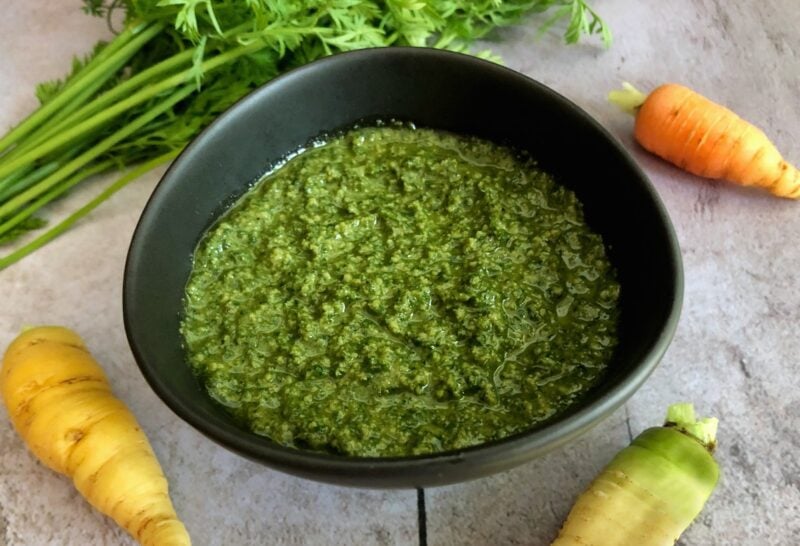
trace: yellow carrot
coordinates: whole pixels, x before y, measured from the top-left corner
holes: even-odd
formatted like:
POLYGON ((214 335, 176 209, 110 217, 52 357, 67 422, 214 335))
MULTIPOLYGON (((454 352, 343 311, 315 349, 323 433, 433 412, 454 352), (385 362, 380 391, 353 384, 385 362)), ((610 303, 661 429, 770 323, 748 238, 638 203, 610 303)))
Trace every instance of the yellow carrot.
POLYGON ((665 426, 646 430, 636 438, 610 462, 575 503, 552 546, 673 546, 681 534, 699 514, 715 487, 719 476, 719 469, 712 455, 714 447, 717 424, 716 419, 695 420, 692 404, 677 404, 670 407, 665 426))
POLYGON ((626 83, 623 90, 610 93, 609 100, 636 116, 635 139, 647 150, 691 173, 713 179, 722 179, 743 185, 761 187, 780 197, 800 198, 800 171, 785 160, 764 132, 723 106, 713 102, 687 87, 675 84, 664 84, 647 95, 626 83))
POLYGON ((191 544, 186 528, 178 519, 169 497, 167 481, 147 439, 132 413, 111 391, 107 378, 78 335, 68 329, 59 327, 37 327, 25 331, 12 342, 5 353, 0 374, 0 391, 14 427, 34 454, 51 469, 72 478, 76 488, 94 507, 114 520, 144 546, 182 546, 191 544))

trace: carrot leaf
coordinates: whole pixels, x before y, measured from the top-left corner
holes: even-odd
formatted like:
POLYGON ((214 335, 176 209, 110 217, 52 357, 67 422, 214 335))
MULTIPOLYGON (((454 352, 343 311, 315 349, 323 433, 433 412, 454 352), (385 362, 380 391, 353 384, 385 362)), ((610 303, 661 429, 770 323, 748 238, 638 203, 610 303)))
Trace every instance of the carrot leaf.
MULTIPOLYGON (((571 43, 586 35, 599 35, 607 46, 612 38, 607 26, 585 0, 261 0, 80 0, 88 15, 123 20, 124 28, 106 43, 99 43, 88 55, 76 58, 65 78, 41 84, 36 90, 41 106, 0 138, 0 235, 35 229, 36 222, 27 218, 72 186, 75 173, 111 168, 134 169, 156 158, 177 153, 216 116, 240 98, 282 72, 324 56, 354 49, 390 46, 428 46, 464 52, 496 28, 516 23, 529 14, 547 14, 541 23, 546 30, 563 21, 565 42, 571 43), (180 98, 167 109, 160 109, 160 101, 181 89, 180 98)), ((0 269, 45 243, 72 224, 68 222, 51 229, 44 236, 0 261, 0 269)), ((477 55, 496 60, 489 52, 477 55)))

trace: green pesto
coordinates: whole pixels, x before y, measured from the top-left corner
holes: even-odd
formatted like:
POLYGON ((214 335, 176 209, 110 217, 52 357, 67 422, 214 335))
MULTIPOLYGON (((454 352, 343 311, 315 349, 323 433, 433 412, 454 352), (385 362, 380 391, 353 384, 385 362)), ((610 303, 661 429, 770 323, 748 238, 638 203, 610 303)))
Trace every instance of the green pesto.
POLYGON ((599 380, 616 343, 618 286, 600 237, 587 228, 578 199, 529 160, 489 142, 428 130, 393 125, 355 129, 301 153, 267 176, 208 232, 198 247, 186 292, 182 331, 192 366, 214 398, 254 431, 284 445, 357 456, 387 456, 420 454, 466 447, 524 431, 562 412, 599 380))

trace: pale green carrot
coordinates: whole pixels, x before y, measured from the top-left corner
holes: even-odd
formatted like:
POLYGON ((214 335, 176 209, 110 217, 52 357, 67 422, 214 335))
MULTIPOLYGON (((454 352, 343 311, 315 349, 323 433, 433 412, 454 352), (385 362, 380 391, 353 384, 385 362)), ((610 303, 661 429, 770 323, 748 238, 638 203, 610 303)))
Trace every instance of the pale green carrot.
POLYGON ((719 468, 713 456, 716 441, 717 419, 711 418, 696 420, 692 404, 675 404, 669 408, 665 426, 646 429, 614 458, 576 501, 553 546, 672 546, 700 512, 716 486, 719 476, 719 468))

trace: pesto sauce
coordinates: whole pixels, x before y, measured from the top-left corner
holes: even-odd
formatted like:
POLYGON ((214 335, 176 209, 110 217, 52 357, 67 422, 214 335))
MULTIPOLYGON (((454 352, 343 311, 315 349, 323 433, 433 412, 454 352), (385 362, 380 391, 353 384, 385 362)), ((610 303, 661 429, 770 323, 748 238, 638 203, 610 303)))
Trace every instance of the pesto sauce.
POLYGON ((186 293, 182 332, 191 363, 213 398, 254 431, 284 445, 356 456, 392 456, 429 453, 465 447, 524 431, 564 410, 599 380, 616 344, 618 286, 600 237, 587 228, 578 198, 518 153, 482 140, 404 126, 357 128, 300 153, 260 181, 206 234, 197 249, 186 293))

